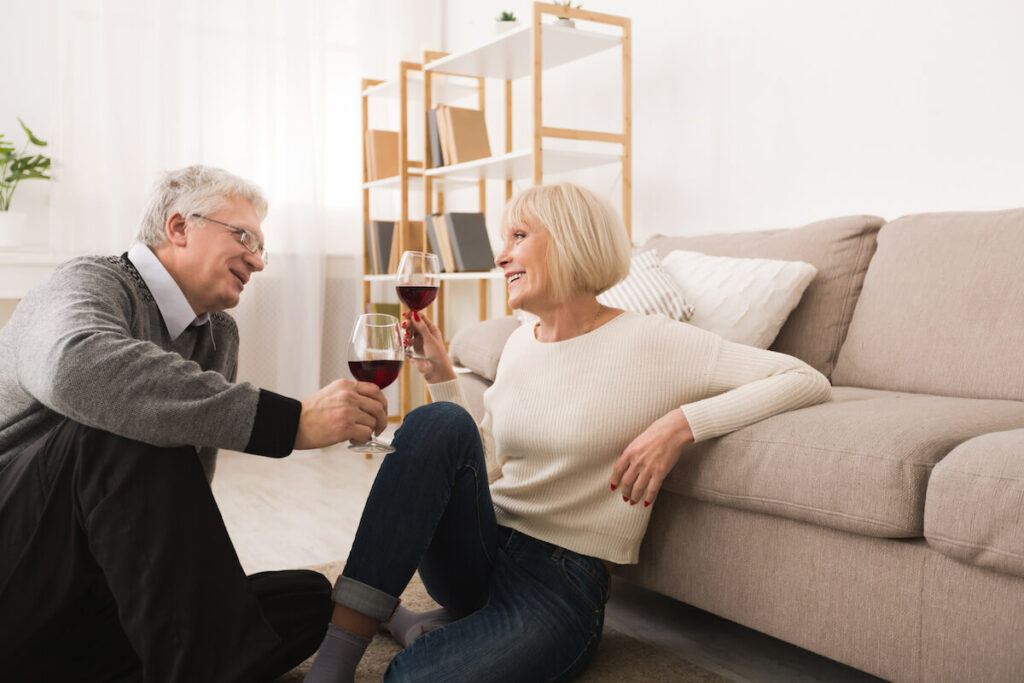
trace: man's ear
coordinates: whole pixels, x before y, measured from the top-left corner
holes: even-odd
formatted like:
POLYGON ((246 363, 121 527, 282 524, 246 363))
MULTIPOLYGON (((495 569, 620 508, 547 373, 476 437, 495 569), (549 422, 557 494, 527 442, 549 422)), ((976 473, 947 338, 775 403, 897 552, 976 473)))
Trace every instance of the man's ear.
POLYGON ((165 234, 169 242, 179 247, 187 246, 186 220, 181 214, 176 212, 167 218, 165 225, 165 234))

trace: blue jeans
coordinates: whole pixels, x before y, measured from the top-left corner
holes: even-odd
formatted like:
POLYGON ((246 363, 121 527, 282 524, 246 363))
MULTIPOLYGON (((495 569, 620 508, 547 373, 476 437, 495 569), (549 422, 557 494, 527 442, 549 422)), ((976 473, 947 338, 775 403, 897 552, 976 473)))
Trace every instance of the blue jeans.
POLYGON ((610 575, 602 561, 536 539, 496 524, 479 433, 471 416, 454 403, 434 403, 409 413, 394 439, 397 451, 386 457, 373 485, 345 568, 334 593, 335 601, 382 621, 388 617, 417 568, 429 594, 458 619, 452 624, 417 638, 390 663, 385 681, 563 681, 578 675, 593 658, 600 640, 610 575))

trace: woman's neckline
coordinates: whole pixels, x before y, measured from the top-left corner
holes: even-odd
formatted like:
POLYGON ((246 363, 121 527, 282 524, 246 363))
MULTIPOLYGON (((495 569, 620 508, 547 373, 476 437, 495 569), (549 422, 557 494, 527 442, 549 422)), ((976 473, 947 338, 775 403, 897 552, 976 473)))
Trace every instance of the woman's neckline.
POLYGON ((609 307, 604 307, 597 317, 598 323, 589 329, 579 334, 561 339, 546 341, 542 341, 538 336, 541 324, 538 320, 532 327, 530 336, 535 343, 545 345, 566 343, 577 339, 581 339, 598 331, 622 317, 626 312, 625 310, 609 307), (612 315, 601 321, 601 313, 607 315, 610 311, 612 315))

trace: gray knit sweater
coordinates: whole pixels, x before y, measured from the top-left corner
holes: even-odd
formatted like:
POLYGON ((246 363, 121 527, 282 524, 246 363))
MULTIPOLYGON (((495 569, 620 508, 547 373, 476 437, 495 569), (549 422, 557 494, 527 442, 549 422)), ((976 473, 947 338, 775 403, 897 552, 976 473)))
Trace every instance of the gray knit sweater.
POLYGON ((237 383, 238 333, 233 319, 224 312, 211 313, 212 336, 205 326, 188 328, 172 342, 153 296, 127 256, 83 257, 66 262, 22 299, 9 322, 0 331, 0 470, 26 446, 49 432, 64 418, 157 446, 195 446, 210 478, 217 447, 279 457, 290 454, 297 429, 301 403, 243 382, 237 383))

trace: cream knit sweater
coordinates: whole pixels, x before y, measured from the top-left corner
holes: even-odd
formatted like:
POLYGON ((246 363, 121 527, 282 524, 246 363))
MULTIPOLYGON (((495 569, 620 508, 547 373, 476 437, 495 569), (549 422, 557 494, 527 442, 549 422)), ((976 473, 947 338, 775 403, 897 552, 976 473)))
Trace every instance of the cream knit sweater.
MULTIPOLYGON (((647 316, 626 312, 587 334, 559 342, 543 343, 535 339, 532 326, 522 326, 510 336, 501 357, 494 383, 484 394, 485 415, 480 427, 498 523, 559 546, 616 563, 635 563, 652 508, 624 503, 621 495, 609 488, 612 467, 627 445, 650 425, 671 410, 682 408, 697 441, 713 438, 778 413, 829 400, 832 392, 825 377, 799 360, 789 356, 729 342, 707 331, 660 316, 647 316)), ((458 380, 430 385, 432 399, 466 404, 458 380)))

